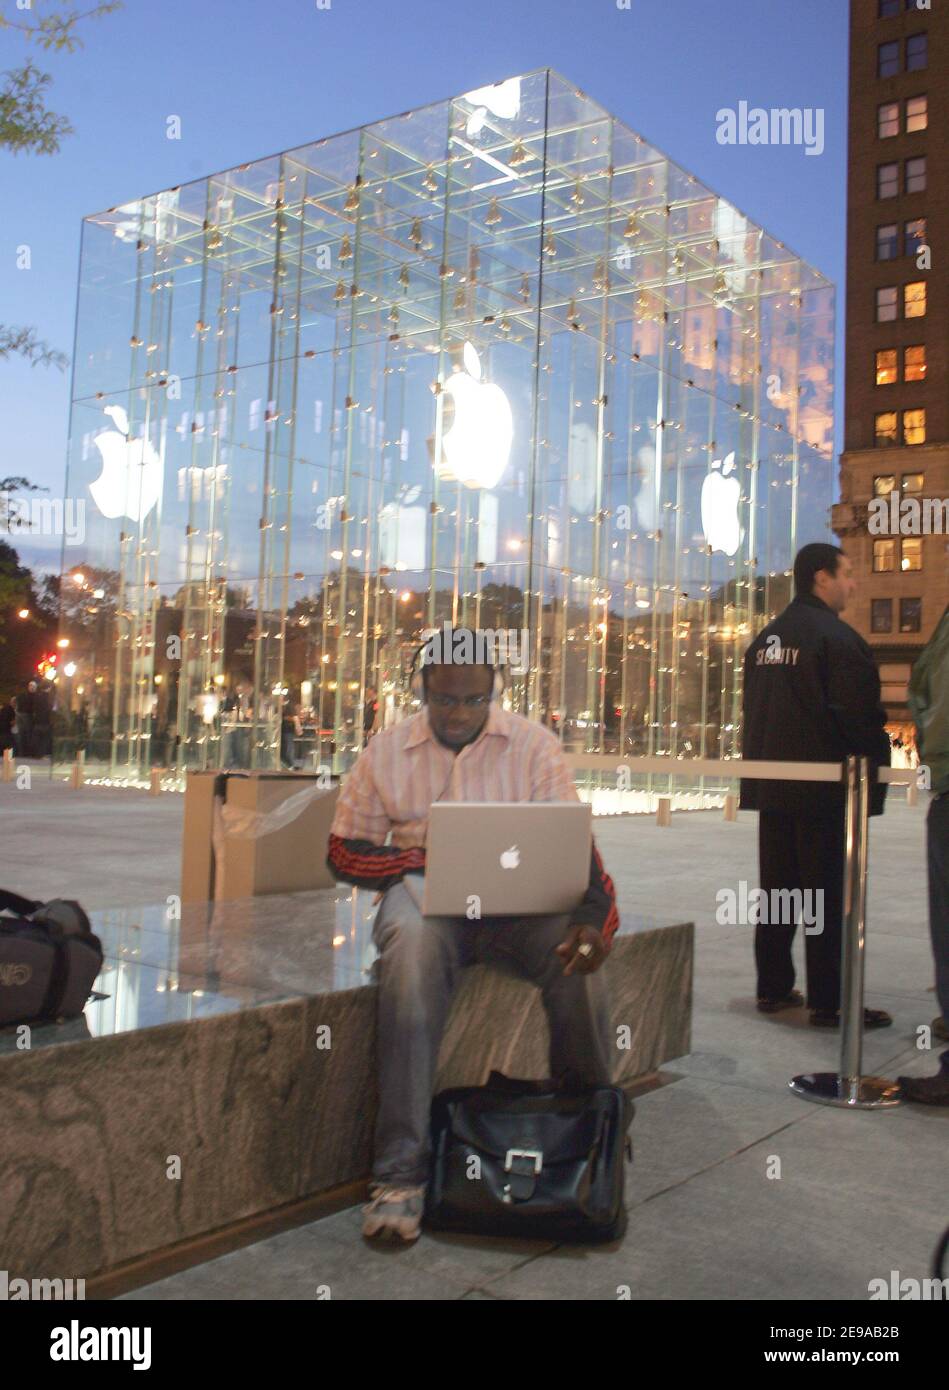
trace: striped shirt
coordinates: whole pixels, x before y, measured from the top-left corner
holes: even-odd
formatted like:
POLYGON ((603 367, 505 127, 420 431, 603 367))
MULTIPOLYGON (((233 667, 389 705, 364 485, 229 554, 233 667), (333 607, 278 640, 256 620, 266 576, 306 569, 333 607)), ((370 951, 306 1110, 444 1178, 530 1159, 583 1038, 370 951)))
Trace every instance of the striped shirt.
MULTIPOLYGON (((556 736, 539 724, 505 710, 493 700, 484 726, 477 738, 455 754, 432 734, 426 708, 372 739, 344 781, 330 832, 328 866, 338 879, 363 887, 385 890, 408 872, 424 871, 429 808, 434 801, 506 802, 579 801, 577 790, 556 736)), ((583 923, 597 927, 608 945, 619 924, 614 887, 594 843, 591 853, 590 881, 585 897, 571 915, 572 925, 583 923)))

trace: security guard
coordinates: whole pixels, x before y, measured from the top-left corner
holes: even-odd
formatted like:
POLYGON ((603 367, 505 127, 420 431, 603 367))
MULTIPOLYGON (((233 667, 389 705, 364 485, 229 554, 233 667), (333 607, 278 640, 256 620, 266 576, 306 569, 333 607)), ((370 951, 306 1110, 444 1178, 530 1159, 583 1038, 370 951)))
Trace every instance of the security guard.
MULTIPOLYGON (((744 660, 743 759, 842 763, 850 754, 869 756, 874 766, 889 766, 890 752, 877 670, 869 645, 840 616, 856 591, 849 561, 838 547, 820 543, 803 546, 794 563, 795 599, 750 645, 744 660)), ((779 920, 758 923, 755 938, 758 1009, 767 1014, 805 1003, 797 989, 791 951, 798 914, 788 910, 789 892, 801 889, 799 901, 815 903, 818 910, 804 917, 808 1005, 813 1026, 839 1027, 841 938, 845 845, 843 784, 743 779, 740 807, 759 811, 759 880, 768 902, 785 904, 779 920)), ((864 1027, 877 1029, 893 1022, 885 1011, 865 1009, 864 1027)), ((873 782, 870 815, 882 815, 886 785, 873 782)))

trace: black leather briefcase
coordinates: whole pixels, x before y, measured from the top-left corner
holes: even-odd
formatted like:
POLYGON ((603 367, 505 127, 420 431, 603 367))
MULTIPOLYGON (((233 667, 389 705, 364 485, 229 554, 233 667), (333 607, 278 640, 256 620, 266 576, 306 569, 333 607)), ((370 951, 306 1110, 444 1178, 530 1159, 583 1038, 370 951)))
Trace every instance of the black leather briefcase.
POLYGON ((441 1092, 432 1100, 432 1174, 426 1195, 425 1224, 434 1229, 563 1241, 607 1241, 619 1238, 625 1230, 624 1160, 633 1156, 627 1132, 633 1117, 633 1104, 619 1087, 609 1086, 567 1091, 550 1081, 520 1081, 492 1072, 487 1086, 458 1088, 441 1092))
POLYGON ((0 910, 15 913, 14 917, 0 916, 0 1026, 74 1018, 80 1016, 104 961, 100 939, 92 932, 88 917, 78 903, 70 900, 34 901, 0 889, 0 910))

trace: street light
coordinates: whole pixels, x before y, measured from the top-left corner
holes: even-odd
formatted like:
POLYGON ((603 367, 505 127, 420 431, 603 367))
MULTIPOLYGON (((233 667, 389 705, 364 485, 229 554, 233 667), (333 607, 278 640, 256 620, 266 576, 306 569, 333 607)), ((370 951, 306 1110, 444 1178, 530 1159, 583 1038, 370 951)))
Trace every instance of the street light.
POLYGON ((18 617, 21 619, 28 619, 30 616, 30 610, 27 608, 21 608, 18 613, 18 617))

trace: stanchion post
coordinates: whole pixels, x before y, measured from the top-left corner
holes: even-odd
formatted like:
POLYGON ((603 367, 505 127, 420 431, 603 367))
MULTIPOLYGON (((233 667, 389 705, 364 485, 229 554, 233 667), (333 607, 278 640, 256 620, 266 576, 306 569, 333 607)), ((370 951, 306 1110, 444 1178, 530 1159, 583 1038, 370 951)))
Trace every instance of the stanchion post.
POLYGON ((2 766, 2 781, 7 782, 13 780, 14 772, 14 765, 13 750, 9 748, 3 751, 2 766))
POLYGON ((796 1095, 818 1103, 853 1109, 890 1108, 900 1103, 898 1084, 884 1078, 862 1075, 862 1043, 864 1019, 864 967, 866 912, 866 885, 868 862, 868 825, 870 794, 870 767, 868 758, 851 756, 846 763, 844 902, 841 959, 841 1049, 838 1073, 818 1073, 795 1076, 789 1084, 796 1095))
POLYGON ((671 809, 672 805, 671 798, 663 797, 659 797, 657 804, 657 826, 663 827, 667 827, 671 826, 671 809))
POLYGON ((726 794, 724 802, 724 820, 728 822, 733 822, 737 820, 737 804, 738 798, 733 794, 726 794))

